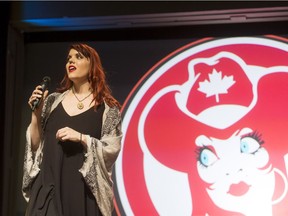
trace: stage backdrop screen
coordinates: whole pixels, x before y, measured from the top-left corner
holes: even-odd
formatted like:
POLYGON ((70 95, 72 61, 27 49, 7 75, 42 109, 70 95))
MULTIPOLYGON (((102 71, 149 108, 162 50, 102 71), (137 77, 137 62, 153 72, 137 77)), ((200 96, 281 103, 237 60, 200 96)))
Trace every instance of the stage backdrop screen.
POLYGON ((288 209, 288 178, 287 174, 288 158, 288 144, 286 138, 288 131, 288 50, 287 38, 270 35, 269 36, 213 38, 205 38, 183 42, 158 58, 137 81, 126 98, 122 108, 123 122, 123 132, 122 149, 115 165, 114 184, 116 211, 122 215, 163 215, 167 216, 184 215, 267 215, 287 215, 288 209))

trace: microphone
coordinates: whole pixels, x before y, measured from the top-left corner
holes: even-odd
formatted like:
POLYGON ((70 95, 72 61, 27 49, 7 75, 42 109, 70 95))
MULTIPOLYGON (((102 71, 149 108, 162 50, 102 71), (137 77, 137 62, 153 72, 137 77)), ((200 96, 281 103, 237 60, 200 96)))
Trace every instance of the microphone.
POLYGON ((45 91, 47 90, 51 79, 49 78, 51 77, 45 76, 43 79, 43 80, 40 85, 41 85, 41 89, 43 93, 41 98, 37 98, 33 101, 32 106, 32 111, 34 111, 39 105, 41 101, 45 91))

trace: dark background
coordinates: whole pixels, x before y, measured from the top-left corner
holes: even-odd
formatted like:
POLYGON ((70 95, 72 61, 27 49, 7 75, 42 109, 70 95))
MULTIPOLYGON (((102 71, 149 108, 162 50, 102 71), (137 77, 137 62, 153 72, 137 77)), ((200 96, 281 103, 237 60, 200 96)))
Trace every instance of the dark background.
POLYGON ((115 97, 123 104, 129 93, 144 74, 154 65, 164 57, 176 49, 195 40, 205 37, 221 37, 265 35, 266 34, 287 35, 288 25, 288 2, 280 1, 159 1, 88 1, 81 2, 75 1, 68 2, 48 1, 5 1, 0 3, 1 17, 0 28, 0 66, 1 72, 0 97, 3 102, 0 111, 0 133, 1 139, 0 152, 2 160, 0 170, 3 176, 0 180, 1 191, 0 204, 2 215, 22 215, 26 205, 21 194, 21 184, 25 131, 30 119, 30 111, 27 106, 27 99, 34 86, 39 83, 44 75, 48 75, 52 77, 51 89, 56 88, 63 75, 67 48, 69 44, 78 41, 83 41, 96 48, 100 55, 115 97), (250 19, 251 15, 258 15, 257 19, 250 19))

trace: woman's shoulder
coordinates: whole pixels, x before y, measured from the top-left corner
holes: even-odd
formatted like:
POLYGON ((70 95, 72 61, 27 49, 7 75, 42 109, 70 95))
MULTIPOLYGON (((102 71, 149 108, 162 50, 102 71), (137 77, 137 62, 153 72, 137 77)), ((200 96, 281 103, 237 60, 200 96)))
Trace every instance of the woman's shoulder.
POLYGON ((105 101, 104 100, 105 110, 111 112, 115 112, 119 113, 120 112, 120 108, 116 105, 111 105, 109 104, 105 101))
POLYGON ((52 97, 56 98, 63 94, 63 93, 58 92, 54 92, 48 95, 48 99, 49 97, 52 98, 54 98, 52 97))
POLYGON ((61 99, 65 93, 54 92, 50 94, 49 94, 46 99, 44 105, 44 110, 48 109, 46 108, 51 108, 51 106, 55 103, 57 103, 57 101, 61 101, 61 99))
POLYGON ((67 92, 68 91, 66 91, 62 93, 60 92, 54 92, 48 95, 47 100, 51 100, 55 101, 55 100, 64 96, 67 92))
POLYGON ((121 113, 119 107, 115 105, 116 106, 112 106, 108 105, 105 101, 104 103, 105 105, 105 109, 104 113, 106 117, 106 119, 113 119, 113 121, 121 121, 121 113))

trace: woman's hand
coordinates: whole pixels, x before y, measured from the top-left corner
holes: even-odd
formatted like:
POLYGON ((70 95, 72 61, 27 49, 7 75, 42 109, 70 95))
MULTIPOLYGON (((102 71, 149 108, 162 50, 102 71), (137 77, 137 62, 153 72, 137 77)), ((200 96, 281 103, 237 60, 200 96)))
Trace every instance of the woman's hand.
POLYGON ((84 137, 83 134, 79 133, 81 132, 75 131, 75 130, 68 127, 64 127, 64 128, 59 129, 56 134, 56 139, 57 139, 61 141, 67 141, 69 140, 73 142, 81 142, 83 145, 83 141, 84 137))
POLYGON ((34 109, 35 114, 40 113, 40 115, 42 110, 43 104, 43 102, 46 98, 48 94, 48 90, 45 91, 43 96, 43 92, 41 88, 41 85, 38 85, 34 90, 28 101, 28 104, 32 110, 33 106, 33 104, 36 99, 39 99, 40 101, 39 105, 37 106, 35 110, 34 109))

